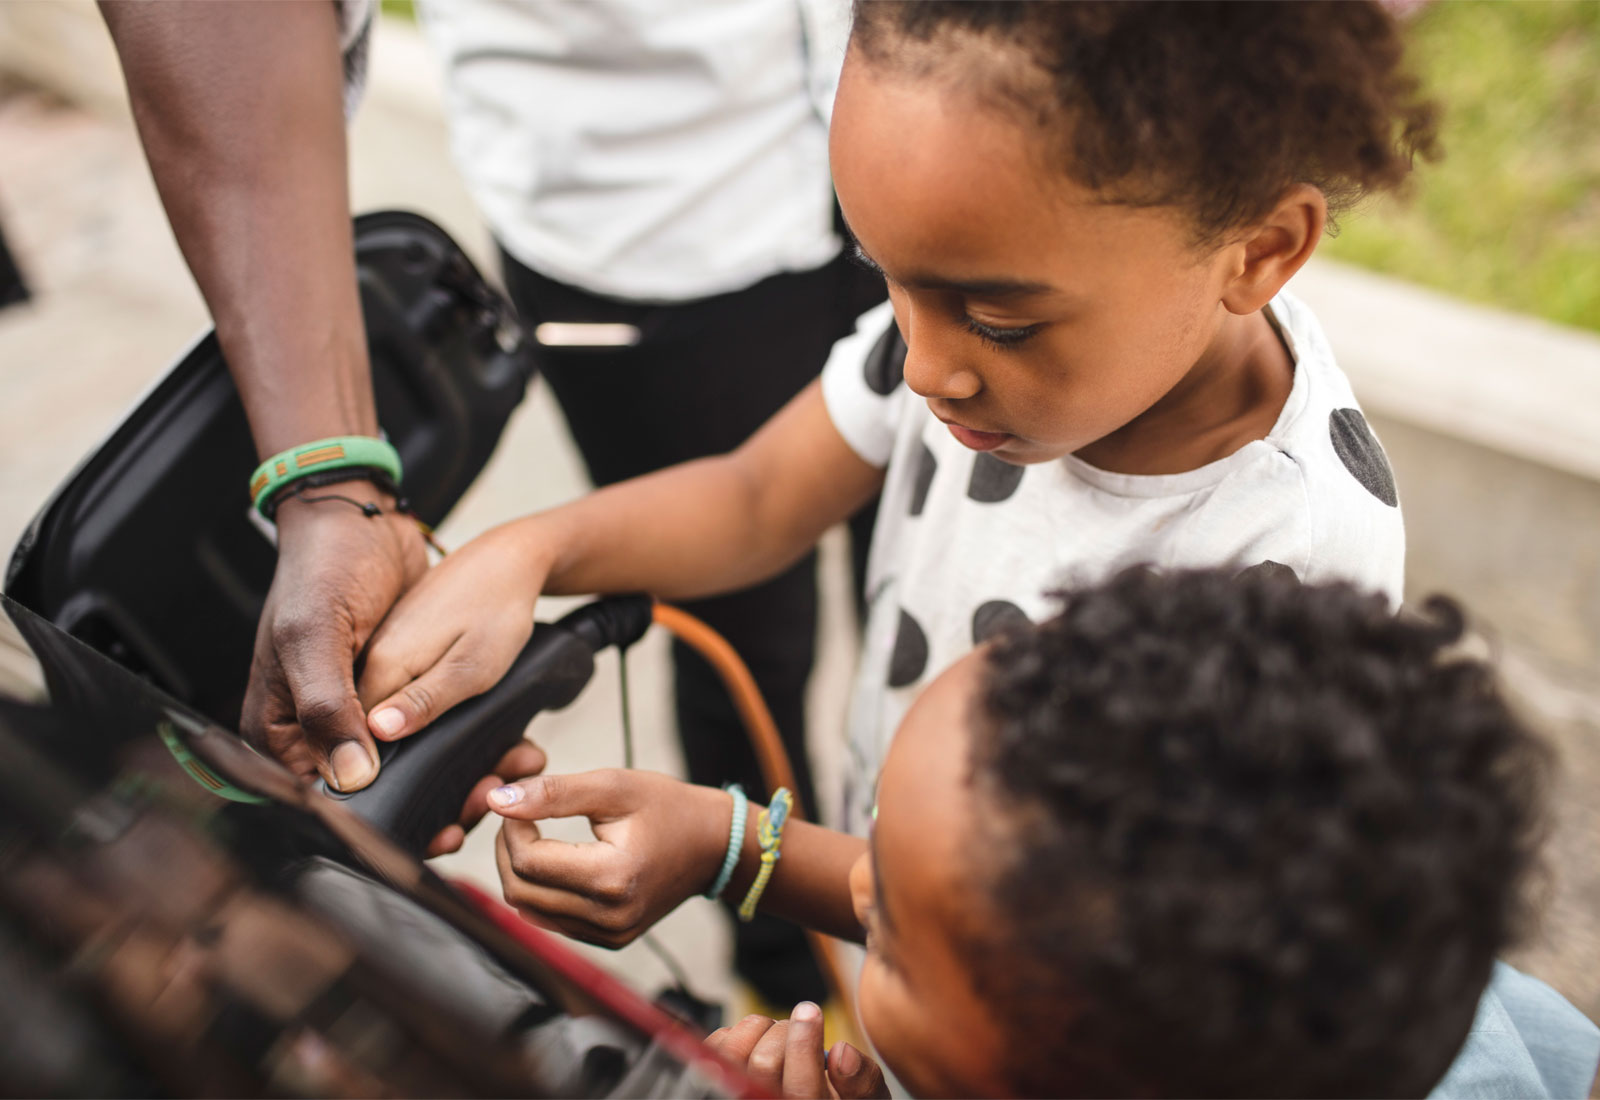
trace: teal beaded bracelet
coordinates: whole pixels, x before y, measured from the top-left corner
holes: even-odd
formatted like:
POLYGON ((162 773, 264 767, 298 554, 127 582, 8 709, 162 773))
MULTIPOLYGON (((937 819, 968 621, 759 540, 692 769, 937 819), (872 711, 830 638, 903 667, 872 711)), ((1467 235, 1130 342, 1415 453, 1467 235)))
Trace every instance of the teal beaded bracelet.
POLYGON ((704 896, 710 900, 716 901, 728 885, 738 861, 742 848, 748 812, 748 798, 738 783, 730 783, 724 789, 733 797, 733 811, 727 851, 719 873, 712 886, 704 896))

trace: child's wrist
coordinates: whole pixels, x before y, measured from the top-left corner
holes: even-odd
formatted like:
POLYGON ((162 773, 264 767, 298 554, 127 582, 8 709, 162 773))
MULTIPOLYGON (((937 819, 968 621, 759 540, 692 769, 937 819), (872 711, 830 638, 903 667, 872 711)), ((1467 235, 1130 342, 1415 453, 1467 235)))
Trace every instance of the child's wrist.
MULTIPOLYGON (((697 892, 704 891, 718 878, 729 847, 730 821, 733 811, 733 796, 724 790, 713 787, 695 785, 688 788, 696 798, 695 827, 692 841, 695 858, 697 892)), ((738 869, 736 865, 734 875, 736 879, 738 869)), ((742 853, 743 837, 740 843, 742 853)), ((732 889, 729 885, 724 892, 732 889)))
POLYGON ((709 900, 718 900, 723 894, 736 868, 742 851, 749 811, 749 801, 740 784, 727 784, 722 789, 728 800, 727 812, 728 824, 723 837, 723 849, 714 877, 704 895, 709 900))
POLYGON ((554 534, 541 513, 507 522, 491 533, 504 552, 515 560, 517 575, 539 581, 541 594, 551 592, 551 579, 560 555, 558 548, 554 545, 554 534))

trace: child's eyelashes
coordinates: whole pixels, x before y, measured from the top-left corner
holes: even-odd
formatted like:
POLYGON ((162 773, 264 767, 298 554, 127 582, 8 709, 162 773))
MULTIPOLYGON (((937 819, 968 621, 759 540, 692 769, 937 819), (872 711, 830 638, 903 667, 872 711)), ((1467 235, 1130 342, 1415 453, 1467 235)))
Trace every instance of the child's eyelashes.
POLYGON ((884 273, 880 266, 867 255, 858 242, 851 238, 845 250, 849 259, 859 266, 882 277, 884 273))
POLYGON ((963 319, 967 329, 985 343, 1000 351, 1016 347, 1030 338, 1041 328, 1041 323, 1012 328, 1006 328, 989 325, 968 316, 963 319))

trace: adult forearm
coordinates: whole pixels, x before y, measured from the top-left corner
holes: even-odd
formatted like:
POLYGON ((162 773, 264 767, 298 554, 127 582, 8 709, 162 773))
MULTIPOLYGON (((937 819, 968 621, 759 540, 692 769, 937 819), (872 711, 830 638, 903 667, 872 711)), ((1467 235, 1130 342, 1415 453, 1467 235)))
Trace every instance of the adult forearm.
POLYGON ((105 0, 101 7, 121 57, 138 128, 175 236, 214 318, 220 343, 242 395, 258 452, 266 455, 307 440, 348 433, 373 434, 377 427, 355 276, 349 214, 342 78, 335 10, 331 3, 132 4, 105 0))

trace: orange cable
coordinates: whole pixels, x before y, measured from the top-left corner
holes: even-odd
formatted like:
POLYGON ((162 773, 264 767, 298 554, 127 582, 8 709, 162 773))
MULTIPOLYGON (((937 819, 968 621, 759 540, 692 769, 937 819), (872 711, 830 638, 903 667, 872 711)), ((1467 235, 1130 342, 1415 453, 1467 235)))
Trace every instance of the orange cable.
MULTIPOLYGON (((729 642, 705 623, 681 609, 658 601, 653 608, 653 620, 704 657, 721 678, 746 728, 764 781, 770 791, 785 786, 796 795, 792 813, 800 817, 807 816, 796 789, 792 765, 770 712, 749 669, 729 642)), ((856 1019, 853 998, 829 938, 808 928, 804 934, 832 993, 853 1023, 856 1019)))

